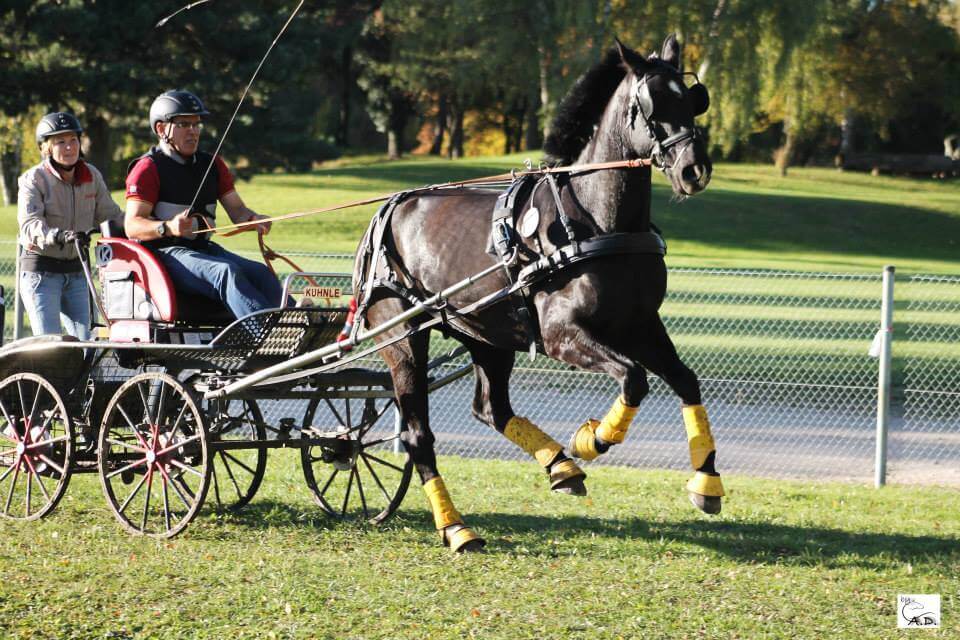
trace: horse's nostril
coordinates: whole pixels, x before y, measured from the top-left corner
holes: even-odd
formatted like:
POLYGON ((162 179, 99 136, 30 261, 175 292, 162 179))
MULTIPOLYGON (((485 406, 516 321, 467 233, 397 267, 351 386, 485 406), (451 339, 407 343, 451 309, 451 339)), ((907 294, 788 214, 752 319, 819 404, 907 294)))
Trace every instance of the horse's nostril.
POLYGON ((697 163, 684 167, 681 173, 682 179, 686 182, 697 182, 703 173, 702 168, 697 163))

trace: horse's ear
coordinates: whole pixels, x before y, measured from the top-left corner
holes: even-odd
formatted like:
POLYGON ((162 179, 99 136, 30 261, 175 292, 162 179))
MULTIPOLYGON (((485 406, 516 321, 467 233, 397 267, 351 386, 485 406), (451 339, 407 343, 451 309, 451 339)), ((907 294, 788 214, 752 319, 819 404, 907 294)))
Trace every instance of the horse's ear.
POLYGON ((681 64, 682 64, 681 55, 681 46, 674 32, 666 38, 663 44, 660 57, 663 61, 682 71, 681 64))
POLYGON ((616 46, 617 50, 624 65, 635 72, 643 69, 647 66, 647 62, 644 57, 625 45, 617 38, 615 38, 616 46))

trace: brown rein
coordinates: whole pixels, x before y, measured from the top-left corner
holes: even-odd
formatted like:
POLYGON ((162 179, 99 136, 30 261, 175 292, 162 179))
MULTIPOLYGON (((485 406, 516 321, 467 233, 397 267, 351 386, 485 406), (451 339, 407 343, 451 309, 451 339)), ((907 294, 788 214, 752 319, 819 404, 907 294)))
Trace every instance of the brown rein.
MULTIPOLYGON (((601 170, 642 167, 651 165, 651 159, 626 160, 548 168, 506 173, 497 175, 440 184, 409 190, 408 193, 429 191, 444 188, 451 188, 500 182, 527 175, 543 175, 555 173, 583 173, 601 170)), ((204 229, 204 232, 219 233, 227 237, 236 234, 249 227, 254 227, 261 224, 293 219, 380 202, 387 201, 399 192, 395 192, 382 196, 316 209, 265 218, 204 229), (228 233, 223 232, 228 230, 235 230, 228 233)), ((267 248, 267 251, 277 257, 282 257, 267 248)), ((264 246, 261 239, 261 251, 264 246)))

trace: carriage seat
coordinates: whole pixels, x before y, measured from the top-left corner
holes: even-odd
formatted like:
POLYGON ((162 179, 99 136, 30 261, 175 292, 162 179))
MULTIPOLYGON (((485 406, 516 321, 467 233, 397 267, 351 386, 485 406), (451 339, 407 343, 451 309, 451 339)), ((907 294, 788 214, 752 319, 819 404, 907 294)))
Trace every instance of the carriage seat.
POLYGON ((106 223, 102 229, 103 237, 97 242, 96 253, 104 310, 111 324, 118 321, 143 321, 196 326, 225 326, 235 320, 234 316, 221 302, 177 290, 164 266, 152 252, 138 241, 127 239, 119 226, 114 223, 106 223))

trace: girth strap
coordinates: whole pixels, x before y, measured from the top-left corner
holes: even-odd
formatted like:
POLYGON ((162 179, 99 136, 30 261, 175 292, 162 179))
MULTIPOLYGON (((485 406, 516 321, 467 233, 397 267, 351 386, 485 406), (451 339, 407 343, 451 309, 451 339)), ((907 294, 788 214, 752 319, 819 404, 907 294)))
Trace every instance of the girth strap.
POLYGON ((615 233, 592 237, 572 245, 566 245, 548 256, 544 256, 520 270, 518 281, 522 286, 528 286, 548 276, 561 269, 582 261, 610 255, 645 254, 665 256, 667 251, 666 244, 658 233, 650 232, 615 233))

